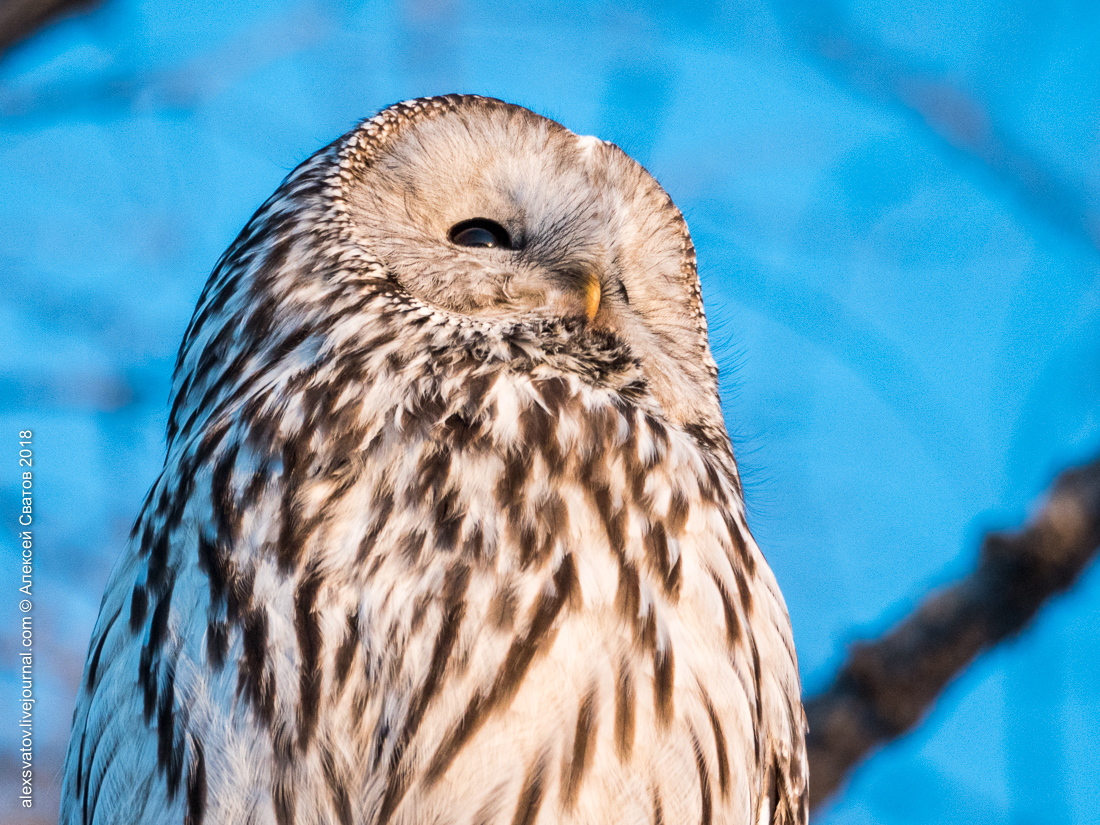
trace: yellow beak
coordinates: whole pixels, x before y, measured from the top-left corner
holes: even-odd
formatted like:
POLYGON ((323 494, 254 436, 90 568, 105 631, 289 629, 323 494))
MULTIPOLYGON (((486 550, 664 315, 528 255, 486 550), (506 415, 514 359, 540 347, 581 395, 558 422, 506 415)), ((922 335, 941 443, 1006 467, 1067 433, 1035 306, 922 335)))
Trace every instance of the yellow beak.
POLYGON ((596 275, 590 273, 585 276, 583 287, 583 292, 585 311, 588 321, 593 321, 600 307, 602 295, 602 285, 599 279, 596 275))

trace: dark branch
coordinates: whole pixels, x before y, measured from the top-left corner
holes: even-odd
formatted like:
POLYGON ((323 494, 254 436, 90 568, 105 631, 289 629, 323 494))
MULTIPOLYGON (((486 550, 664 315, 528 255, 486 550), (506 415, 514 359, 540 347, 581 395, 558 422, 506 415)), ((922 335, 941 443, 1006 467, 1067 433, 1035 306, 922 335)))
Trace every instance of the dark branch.
POLYGON ((101 0, 0 0, 0 57, 13 46, 24 39, 46 24, 67 14, 86 10, 98 4, 101 0))
POLYGON ((979 654, 1022 630, 1049 598, 1070 588, 1096 554, 1100 540, 1100 465, 1100 460, 1064 473, 1057 479, 1042 510, 1018 533, 990 533, 983 541, 978 568, 970 576, 927 597, 917 610, 881 639, 855 644, 832 685, 823 693, 805 700, 810 730, 808 742, 811 786, 811 810, 821 805, 840 785, 850 770, 873 749, 902 735, 919 722, 948 682, 963 671, 979 654))

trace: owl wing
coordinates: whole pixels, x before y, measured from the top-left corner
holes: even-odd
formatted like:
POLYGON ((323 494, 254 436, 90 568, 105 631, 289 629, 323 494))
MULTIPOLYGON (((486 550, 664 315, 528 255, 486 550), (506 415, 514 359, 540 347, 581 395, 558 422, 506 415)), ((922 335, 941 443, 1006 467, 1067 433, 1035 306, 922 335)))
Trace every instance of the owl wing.
POLYGON ((276 745, 270 733, 279 657, 257 661, 268 653, 295 656, 294 644, 267 643, 266 615, 278 612, 286 577, 277 575, 274 594, 255 582, 267 569, 252 556, 258 547, 272 547, 283 529, 279 521, 262 517, 281 500, 277 457, 237 442, 230 417, 223 417, 170 455, 165 470, 148 495, 126 550, 112 572, 92 639, 78 699, 63 780, 61 821, 64 825, 118 823, 273 822, 271 766, 276 745), (243 471, 255 465, 249 496, 255 510, 246 515, 242 507, 243 471))
POLYGON ((148 723, 158 715, 157 700, 139 684, 139 675, 151 666, 148 653, 155 645, 155 626, 144 627, 141 599, 135 586, 145 565, 132 541, 112 572, 93 633, 73 719, 72 733, 64 767, 60 821, 64 825, 157 822, 183 820, 173 814, 175 806, 165 793, 159 774, 170 767, 154 727, 148 723))

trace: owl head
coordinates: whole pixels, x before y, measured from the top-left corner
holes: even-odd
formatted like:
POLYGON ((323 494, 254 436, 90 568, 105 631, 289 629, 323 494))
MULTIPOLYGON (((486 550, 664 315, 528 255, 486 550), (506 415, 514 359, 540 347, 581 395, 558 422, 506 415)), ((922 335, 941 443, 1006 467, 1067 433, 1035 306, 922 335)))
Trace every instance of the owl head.
POLYGON ((477 96, 450 96, 399 103, 362 125, 347 157, 354 174, 343 184, 354 239, 385 264, 390 275, 409 294, 433 307, 492 323, 551 317, 575 317, 624 341, 635 355, 667 417, 684 424, 717 405, 716 367, 710 354, 693 248, 683 217, 654 178, 616 146, 589 136, 578 136, 559 124, 519 106, 477 96))
MULTIPOLYGON (((600 333, 595 337, 626 348, 642 372, 651 396, 669 423, 724 436, 717 386, 717 369, 710 352, 693 247, 683 217, 655 179, 616 146, 593 137, 577 135, 557 123, 521 107, 490 98, 454 95, 399 103, 382 111, 300 166, 252 220, 215 270, 183 344, 177 376, 177 401, 212 383, 198 368, 219 334, 246 335, 253 345, 283 354, 301 351, 312 334, 335 322, 338 307, 354 304, 358 280, 332 276, 354 260, 374 284, 380 280, 410 303, 482 329, 532 327, 557 319, 600 333)), ((184 424, 174 412, 169 434, 184 424)), ((326 344, 313 342, 310 353, 322 352, 326 344)))

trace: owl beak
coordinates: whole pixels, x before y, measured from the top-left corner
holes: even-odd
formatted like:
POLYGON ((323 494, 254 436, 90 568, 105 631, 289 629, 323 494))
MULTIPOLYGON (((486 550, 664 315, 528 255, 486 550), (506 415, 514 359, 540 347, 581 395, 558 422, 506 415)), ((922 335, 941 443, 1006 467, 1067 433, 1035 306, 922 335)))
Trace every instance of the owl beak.
POLYGON ((602 285, 598 277, 593 273, 589 272, 584 275, 582 281, 582 293, 584 300, 585 313, 588 321, 592 322, 595 318, 599 310, 602 296, 602 285))
POLYGON ((586 266, 557 270, 553 286, 546 294, 548 307, 553 307, 552 311, 563 317, 568 316, 576 317, 582 314, 590 324, 594 321, 601 307, 602 295, 602 283, 597 269, 586 266))

